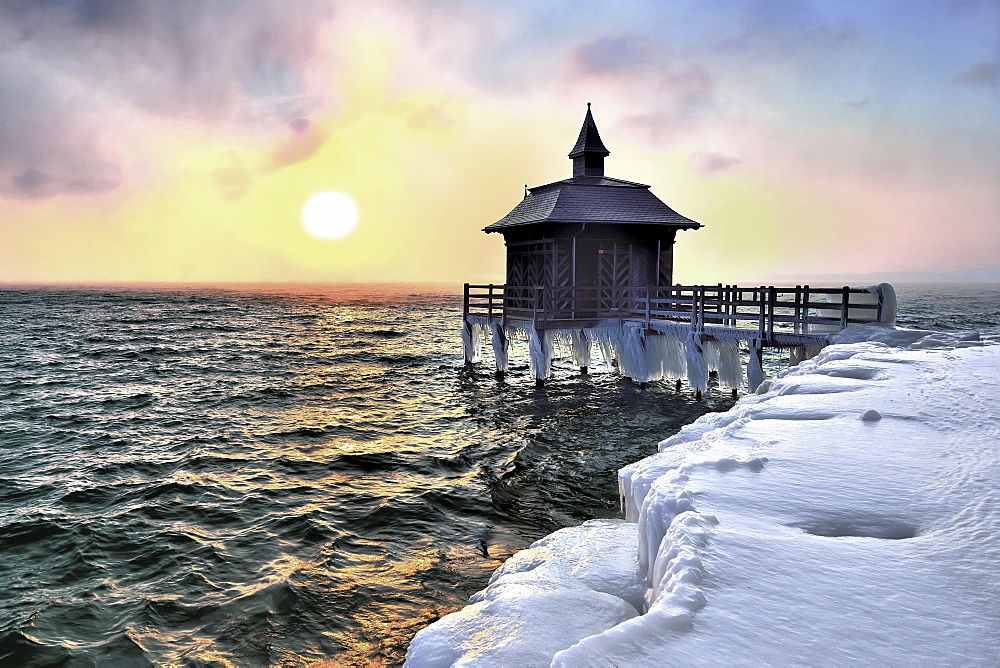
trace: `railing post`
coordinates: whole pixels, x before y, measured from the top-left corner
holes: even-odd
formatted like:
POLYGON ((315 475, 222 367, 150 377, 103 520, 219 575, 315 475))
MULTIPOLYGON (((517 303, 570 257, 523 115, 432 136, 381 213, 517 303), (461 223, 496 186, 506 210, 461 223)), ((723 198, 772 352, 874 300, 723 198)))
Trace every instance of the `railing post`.
POLYGON ((802 333, 808 333, 809 329, 809 310, 810 290, 809 285, 803 285, 803 295, 802 299, 803 305, 803 328, 802 333))
POLYGON ((794 308, 794 313, 793 332, 800 333, 803 331, 801 325, 801 285, 795 285, 794 308))
POLYGON ((735 303, 736 299, 735 294, 735 286, 733 285, 727 284, 726 291, 726 304, 727 302, 726 311, 727 317, 725 323, 727 327, 735 327, 735 303))
POLYGON ((651 316, 651 306, 650 301, 651 297, 650 286, 647 285, 645 288, 645 315, 646 327, 648 328, 650 324, 651 316))
POLYGON ((490 283, 488 287, 488 318, 492 318, 493 306, 493 294, 494 284, 490 283))
POLYGON ((850 290, 849 286, 844 286, 842 289, 842 303, 841 324, 841 328, 846 328, 848 325, 848 316, 850 296, 850 290))
POLYGON ((699 299, 699 305, 698 328, 699 331, 703 331, 705 326, 706 303, 708 290, 707 286, 700 286, 699 289, 700 294, 699 299))
POLYGON ((764 286, 761 286, 757 289, 755 289, 755 300, 759 309, 758 320, 759 337, 762 342, 765 336, 766 303, 764 298, 765 290, 764 286))
POLYGON ((774 318, 777 300, 777 292, 775 286, 770 286, 768 293, 768 336, 769 340, 774 340, 774 318))
POLYGON ((467 316, 469 314, 470 298, 470 284, 465 282, 464 287, 463 312, 463 315, 467 316))

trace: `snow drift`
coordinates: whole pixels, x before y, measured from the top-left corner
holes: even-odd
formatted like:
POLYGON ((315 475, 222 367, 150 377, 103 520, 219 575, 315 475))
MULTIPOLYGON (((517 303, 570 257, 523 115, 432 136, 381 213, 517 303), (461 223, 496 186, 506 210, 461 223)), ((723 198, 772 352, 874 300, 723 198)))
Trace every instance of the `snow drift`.
POLYGON ((876 328, 848 328, 814 359, 788 370, 725 413, 706 415, 660 444, 660 452, 621 470, 619 478, 626 521, 594 521, 550 535, 510 559, 466 608, 443 618, 416 634, 406 658, 409 666, 470 665, 638 666, 672 664, 768 663, 842 664, 847 663, 994 663, 1000 655, 1000 610, 996 604, 1000 577, 1000 415, 1000 346, 983 344, 975 335, 958 336, 876 328))

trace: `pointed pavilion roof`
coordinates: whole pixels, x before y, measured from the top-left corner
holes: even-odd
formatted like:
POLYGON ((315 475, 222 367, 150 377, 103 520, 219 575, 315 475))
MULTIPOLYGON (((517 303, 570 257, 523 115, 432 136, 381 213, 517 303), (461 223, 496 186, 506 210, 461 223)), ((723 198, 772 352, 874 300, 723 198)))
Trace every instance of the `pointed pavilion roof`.
POLYGON ((595 122, 590 109, 590 103, 588 103, 586 115, 576 143, 567 157, 574 158, 589 153, 604 156, 610 155, 610 153, 604 145, 601 139, 595 122))
MULTIPOLYGON (((487 233, 505 231, 509 228, 544 223, 594 223, 667 226, 676 229, 698 229, 703 225, 679 214, 650 192, 648 185, 605 176, 601 176, 581 175, 529 189, 520 203, 502 219, 484 228, 487 233)), ((588 110, 577 141, 569 157, 577 160, 589 154, 602 159, 609 154, 600 137, 588 104, 588 110)))

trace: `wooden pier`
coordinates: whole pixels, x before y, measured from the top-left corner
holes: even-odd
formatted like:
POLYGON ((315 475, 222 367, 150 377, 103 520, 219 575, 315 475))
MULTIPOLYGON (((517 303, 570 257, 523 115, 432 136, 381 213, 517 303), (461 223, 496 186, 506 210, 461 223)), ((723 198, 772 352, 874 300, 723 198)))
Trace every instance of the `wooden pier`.
POLYGON ((826 334, 854 324, 883 323, 883 300, 866 288, 813 288, 805 284, 792 287, 718 285, 622 287, 574 287, 483 285, 464 284, 464 316, 479 316, 504 323, 532 323, 536 329, 587 329, 611 318, 643 323, 668 322, 688 325, 692 330, 709 334, 726 330, 742 340, 756 340, 768 347, 783 347, 826 344, 826 334))
MULTIPOLYGON (((545 331, 576 332, 583 334, 598 327, 637 327, 650 336, 663 332, 665 326, 674 332, 683 331, 686 339, 700 341, 742 341, 760 359, 764 348, 798 348, 800 358, 829 344, 829 335, 850 325, 888 323, 894 321, 895 299, 890 286, 818 288, 805 285, 791 287, 714 285, 620 287, 564 286, 521 286, 465 284, 463 312, 467 330, 474 322, 500 332, 515 329, 532 332, 540 342, 545 340, 545 331)), ((547 377, 546 369, 538 378, 547 377)))

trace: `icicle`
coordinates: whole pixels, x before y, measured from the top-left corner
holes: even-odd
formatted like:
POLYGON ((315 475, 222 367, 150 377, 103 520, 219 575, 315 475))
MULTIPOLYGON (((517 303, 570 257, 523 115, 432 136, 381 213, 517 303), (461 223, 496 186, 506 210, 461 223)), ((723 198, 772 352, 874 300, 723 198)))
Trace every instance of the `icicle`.
POLYGON ((572 335, 572 355, 574 364, 579 367, 589 367, 591 355, 590 352, 590 341, 584 330, 573 330, 572 335))
POLYGON ((481 334, 483 327, 480 323, 474 323, 470 319, 466 319, 463 324, 462 333, 462 337, 465 361, 468 363, 474 363, 479 362, 481 358, 482 340, 481 334))
POLYGON ((705 360, 701 334, 692 330, 685 344, 688 382, 696 392, 704 392, 707 388, 707 366, 705 360))
POLYGON ((626 322, 623 326, 623 344, 618 353, 620 366, 623 374, 637 382, 647 382, 645 343, 645 334, 643 328, 638 323, 626 322))
POLYGON ((722 340, 718 341, 718 346, 720 351, 719 380, 720 384, 724 387, 734 389, 739 389, 744 385, 743 378, 743 368, 740 358, 738 345, 735 339, 733 340, 722 340))
POLYGON ((645 339, 646 347, 647 379, 652 380, 658 380, 664 378, 664 368, 669 352, 667 341, 667 336, 659 333, 652 333, 647 335, 645 339))
POLYGON ((678 379, 686 377, 687 373, 687 367, 683 339, 675 331, 665 334, 668 353, 664 365, 664 372, 666 377, 673 379, 678 379))
POLYGON ((529 365, 531 372, 536 379, 544 380, 549 378, 551 373, 551 343, 548 342, 546 336, 540 336, 534 325, 528 325, 528 332, 529 365))
POLYGON ((508 369, 508 356, 509 342, 504 329, 499 322, 495 321, 491 323, 492 335, 492 344, 497 370, 505 373, 508 369))
POLYGON ((718 372, 720 367, 720 362, 721 352, 720 347, 715 339, 703 339, 702 343, 705 362, 708 370, 718 372))
MULTIPOLYGON (((618 360, 615 353, 618 346, 616 342, 620 337, 621 327, 616 325, 612 326, 602 325, 590 331, 597 342, 603 358, 605 362, 610 370, 615 370, 618 360)), ((616 368, 621 372, 620 365, 616 368)))
POLYGON ((764 380, 764 373, 762 368, 760 355, 762 351, 759 342, 752 341, 750 344, 748 365, 747 370, 748 385, 751 392, 755 392, 760 385, 764 380))

